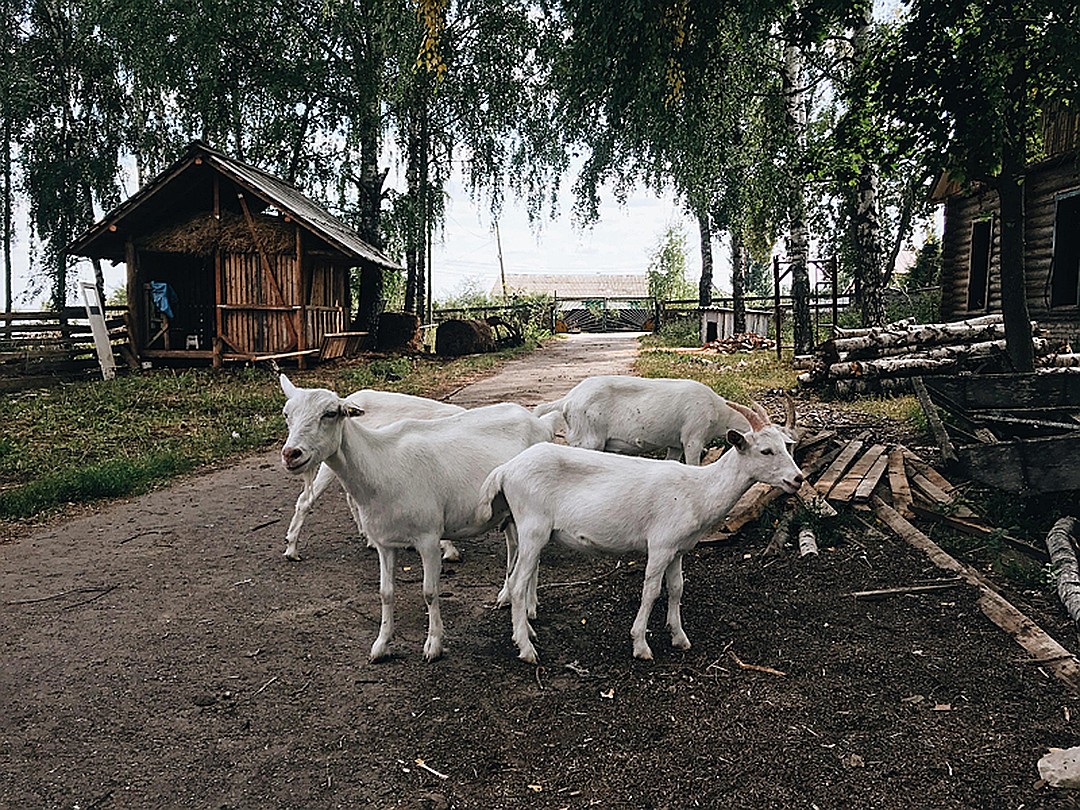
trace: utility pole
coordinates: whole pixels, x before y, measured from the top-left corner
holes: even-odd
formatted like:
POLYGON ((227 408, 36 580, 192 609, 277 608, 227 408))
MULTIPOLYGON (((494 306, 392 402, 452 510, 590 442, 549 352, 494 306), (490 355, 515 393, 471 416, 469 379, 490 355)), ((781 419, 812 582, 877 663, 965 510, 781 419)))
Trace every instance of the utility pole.
POLYGON ((508 296, 507 287, 501 247, 501 242, 498 221, 496 220, 494 224, 494 228, 496 237, 501 283, 502 295, 505 300, 508 296))

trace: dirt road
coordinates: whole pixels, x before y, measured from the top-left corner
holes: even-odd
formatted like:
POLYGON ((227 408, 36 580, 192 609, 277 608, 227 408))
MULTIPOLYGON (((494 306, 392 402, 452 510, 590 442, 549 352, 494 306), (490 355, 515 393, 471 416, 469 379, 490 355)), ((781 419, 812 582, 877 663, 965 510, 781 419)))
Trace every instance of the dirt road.
MULTIPOLYGON (((281 554, 298 483, 281 472, 275 451, 0 546, 0 640, 0 808, 585 808, 998 808, 1067 806, 1036 782, 1035 762, 1048 745, 1076 746, 1077 699, 1035 666, 1020 662, 1017 647, 981 615, 971 588, 865 604, 850 592, 927 581, 941 574, 911 549, 865 528, 813 560, 760 561, 760 537, 699 549, 687 557, 684 619, 693 649, 672 650, 658 608, 651 624, 655 663, 632 660, 628 635, 641 588, 641 561, 579 558, 553 548, 544 553, 537 625, 540 668, 516 660, 507 613, 493 609, 506 555, 497 534, 461 544, 465 559, 445 571, 443 599, 448 656, 430 665, 420 656, 426 628, 417 556, 401 555, 396 630, 392 660, 372 666, 366 656, 379 622, 377 559, 357 543, 342 498, 330 493, 306 526, 303 562, 289 564, 281 554)), ((586 374, 626 371, 633 357, 633 339, 573 337, 452 395, 465 405, 509 398, 527 404, 557 396, 586 374)))

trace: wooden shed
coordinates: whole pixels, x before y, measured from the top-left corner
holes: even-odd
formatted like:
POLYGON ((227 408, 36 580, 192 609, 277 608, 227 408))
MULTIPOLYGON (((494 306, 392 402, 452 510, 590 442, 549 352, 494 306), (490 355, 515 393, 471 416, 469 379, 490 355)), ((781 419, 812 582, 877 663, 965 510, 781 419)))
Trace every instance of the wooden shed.
MULTIPOLYGON (((1027 301, 1031 317, 1049 337, 1080 347, 1080 119, 1075 115, 1044 116, 1044 149, 1048 157, 1030 166, 1025 179, 1025 264, 1027 284, 1027 301)), ((997 195, 992 189, 976 184, 964 188, 945 175, 938 181, 931 198, 945 205, 942 250, 942 289, 941 312, 943 320, 951 321, 1001 311, 1001 294, 999 260, 999 207, 997 195)))
POLYGON ((127 264, 128 323, 133 346, 139 358, 178 363, 294 358, 299 362, 339 354, 357 344, 357 334, 348 332, 352 310, 350 276, 353 271, 381 272, 399 267, 341 221, 282 180, 195 141, 184 156, 68 246, 69 254, 127 264))

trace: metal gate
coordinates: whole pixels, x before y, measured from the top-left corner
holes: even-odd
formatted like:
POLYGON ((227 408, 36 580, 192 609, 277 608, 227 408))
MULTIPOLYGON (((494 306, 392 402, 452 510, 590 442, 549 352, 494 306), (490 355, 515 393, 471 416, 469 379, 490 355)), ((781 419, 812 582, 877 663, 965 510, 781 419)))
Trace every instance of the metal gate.
POLYGON ((654 303, 652 299, 628 298, 593 298, 589 299, 558 299, 555 304, 555 322, 557 332, 603 332, 626 331, 652 331, 654 322, 654 303))

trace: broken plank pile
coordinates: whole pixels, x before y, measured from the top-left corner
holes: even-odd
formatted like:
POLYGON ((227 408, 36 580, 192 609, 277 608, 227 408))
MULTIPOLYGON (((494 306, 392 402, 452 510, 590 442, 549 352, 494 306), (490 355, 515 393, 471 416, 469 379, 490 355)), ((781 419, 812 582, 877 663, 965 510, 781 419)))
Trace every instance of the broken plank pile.
POLYGON ((747 351, 764 350, 775 348, 775 341, 771 339, 752 332, 733 334, 727 337, 717 339, 704 344, 702 349, 725 354, 730 354, 747 351))
MULTIPOLYGON (((835 329, 833 338, 823 343, 809 361, 809 368, 797 377, 801 385, 811 387, 829 387, 834 394, 845 396, 866 393, 909 392, 911 377, 922 375, 952 374, 964 370, 1002 370, 1006 369, 1005 333, 1002 315, 996 314, 952 323, 917 324, 905 320, 882 327, 865 329, 835 329)), ((1053 362, 1069 363, 1070 354, 1053 353, 1061 348, 1038 336, 1035 340, 1036 358, 1051 358, 1053 362)))

